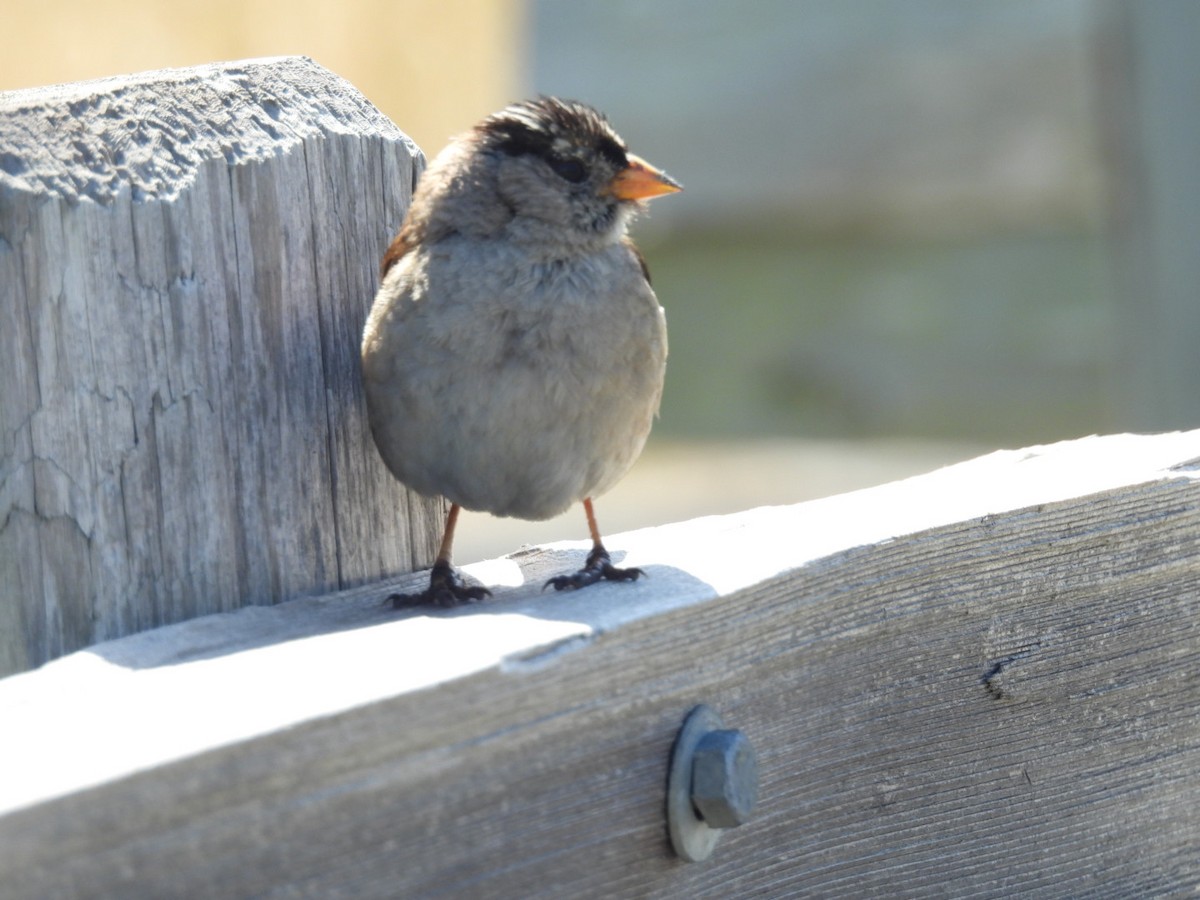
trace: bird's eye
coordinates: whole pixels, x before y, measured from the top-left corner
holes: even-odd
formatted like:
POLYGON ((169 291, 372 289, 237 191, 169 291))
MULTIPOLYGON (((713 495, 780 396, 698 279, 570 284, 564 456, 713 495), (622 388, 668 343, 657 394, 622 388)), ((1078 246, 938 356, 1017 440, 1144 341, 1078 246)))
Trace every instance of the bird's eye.
POLYGON ((571 183, 581 183, 586 177, 587 173, 585 167, 578 159, 570 158, 551 157, 548 161, 554 172, 561 177, 571 183))

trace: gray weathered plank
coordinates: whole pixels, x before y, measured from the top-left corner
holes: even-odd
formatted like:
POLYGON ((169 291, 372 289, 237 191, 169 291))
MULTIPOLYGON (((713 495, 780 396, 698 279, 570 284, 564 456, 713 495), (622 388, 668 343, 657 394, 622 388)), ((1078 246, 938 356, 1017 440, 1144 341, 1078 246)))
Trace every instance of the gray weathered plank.
POLYGON ((1200 716, 1200 432, 1149 437, 1117 436, 996 454, 911 480, 792 507, 768 508, 613 536, 609 549, 651 577, 568 595, 541 594, 542 580, 583 557, 585 544, 562 544, 467 568, 496 589, 492 603, 455 612, 390 613, 374 588, 213 616, 105 644, 0 683, 0 712, 8 735, 0 754, 0 880, 12 897, 151 896, 945 896, 1118 896, 1185 893, 1200 888, 1200 716), (763 774, 757 818, 724 839, 708 862, 688 865, 670 856, 663 813, 666 759, 675 730, 693 703, 708 702, 755 742, 763 774))
POLYGON ((370 441, 358 385, 358 338, 376 283, 376 263, 403 216, 421 160, 415 146, 346 82, 302 57, 181 69, 0 94, 0 332, 6 336, 0 370, 0 674, 17 671, 95 641, 206 613, 337 589, 425 565, 435 550, 439 503, 411 499, 383 468, 370 441))

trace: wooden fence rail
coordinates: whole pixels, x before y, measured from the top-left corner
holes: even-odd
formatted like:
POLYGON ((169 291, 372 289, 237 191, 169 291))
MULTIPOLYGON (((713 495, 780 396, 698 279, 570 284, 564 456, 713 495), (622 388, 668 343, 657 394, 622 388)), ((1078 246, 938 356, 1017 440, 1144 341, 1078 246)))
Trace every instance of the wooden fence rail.
POLYGON ((0 675, 25 669, 93 642, 215 611, 338 589, 426 564, 435 550, 438 504, 410 498, 379 463, 366 428, 357 370, 358 336, 376 285, 376 263, 405 212, 422 158, 412 143, 349 84, 304 58, 286 58, 176 70, 0 94, 0 635, 0 675))
POLYGON ((891 485, 791 507, 767 508, 612 536, 609 548, 650 577, 563 596, 539 591, 547 575, 583 558, 586 544, 561 544, 466 568, 496 591, 492 602, 455 611, 394 613, 379 602, 386 585, 216 615, 106 643, 1 682, 0 878, 6 897, 391 896, 415 897, 1090 896, 1190 895, 1200 884, 1200 432, 1147 437, 1117 436, 998 454, 891 485), (664 811, 668 753, 683 717, 697 703, 707 703, 754 743, 762 772, 758 812, 699 863, 682 862, 670 850, 664 811))

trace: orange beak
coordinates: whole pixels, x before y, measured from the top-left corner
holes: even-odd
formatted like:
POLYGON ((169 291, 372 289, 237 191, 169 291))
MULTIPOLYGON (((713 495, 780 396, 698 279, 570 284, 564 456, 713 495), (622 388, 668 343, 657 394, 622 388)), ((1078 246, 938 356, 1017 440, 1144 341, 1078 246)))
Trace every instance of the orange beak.
POLYGON ((627 167, 618 172, 608 186, 608 192, 620 200, 633 200, 649 198, 682 190, 682 186, 663 172, 636 156, 629 154, 627 167))

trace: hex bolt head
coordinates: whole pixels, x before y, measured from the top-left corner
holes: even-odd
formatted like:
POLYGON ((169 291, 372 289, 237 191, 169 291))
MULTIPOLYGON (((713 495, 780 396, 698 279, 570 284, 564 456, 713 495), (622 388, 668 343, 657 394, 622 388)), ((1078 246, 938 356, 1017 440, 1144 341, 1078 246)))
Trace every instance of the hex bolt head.
POLYGON ((708 827, 724 829, 740 826, 749 820, 757 803, 758 785, 758 768, 756 756, 748 738, 739 730, 714 730, 703 735, 696 746, 693 759, 691 794, 692 803, 708 827))
POLYGON ((668 771, 666 806, 668 832, 672 846, 681 858, 689 862, 700 862, 710 856, 720 838, 728 829, 745 823, 754 811, 758 790, 758 768, 755 754, 748 739, 741 731, 725 729, 720 717, 708 705, 700 704, 689 712, 678 733, 672 748, 668 771))

